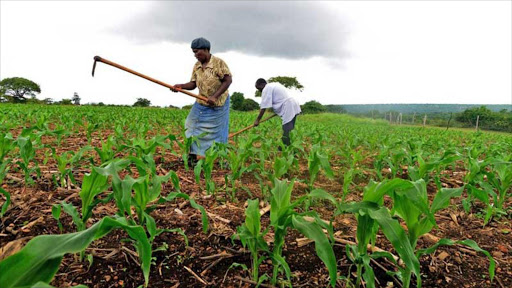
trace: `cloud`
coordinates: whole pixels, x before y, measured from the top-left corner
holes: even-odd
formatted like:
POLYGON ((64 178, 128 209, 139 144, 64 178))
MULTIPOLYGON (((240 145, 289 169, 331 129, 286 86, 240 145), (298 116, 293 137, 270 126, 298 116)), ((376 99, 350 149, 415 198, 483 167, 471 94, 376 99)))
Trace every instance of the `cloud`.
POLYGON ((345 47, 347 32, 347 27, 339 14, 318 3, 313 2, 297 1, 276 2, 272 1, 205 1, 201 2, 191 1, 187 2, 164 1, 160 2, 151 2, 149 9, 134 17, 119 27, 115 32, 140 42, 155 42, 168 41, 178 43, 190 43, 194 38, 205 37, 211 41, 213 53, 235 51, 251 55, 294 59, 309 58, 317 56, 340 60, 348 56, 345 47))

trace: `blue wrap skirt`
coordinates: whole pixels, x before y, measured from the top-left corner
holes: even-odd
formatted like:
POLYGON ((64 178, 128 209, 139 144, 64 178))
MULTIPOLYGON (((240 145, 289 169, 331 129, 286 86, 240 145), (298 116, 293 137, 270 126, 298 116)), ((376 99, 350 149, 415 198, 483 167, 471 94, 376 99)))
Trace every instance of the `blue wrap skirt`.
POLYGON ((227 143, 229 132, 229 117, 230 97, 228 96, 223 106, 217 107, 204 106, 196 102, 194 104, 186 120, 185 126, 186 130, 186 137, 203 135, 199 137, 197 142, 195 142, 191 145, 190 154, 194 154, 204 156, 207 149, 211 147, 213 142, 227 143))

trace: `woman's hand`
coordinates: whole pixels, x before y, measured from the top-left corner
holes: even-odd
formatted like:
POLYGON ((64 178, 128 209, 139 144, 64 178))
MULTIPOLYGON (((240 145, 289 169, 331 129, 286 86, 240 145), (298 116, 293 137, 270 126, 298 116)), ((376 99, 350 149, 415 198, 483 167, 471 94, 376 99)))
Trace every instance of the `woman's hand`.
POLYGON ((212 96, 209 96, 207 101, 208 105, 213 106, 214 106, 217 100, 218 99, 212 96))
POLYGON ((176 84, 174 85, 174 89, 172 88, 169 89, 174 92, 178 92, 178 91, 183 89, 183 84, 176 84))

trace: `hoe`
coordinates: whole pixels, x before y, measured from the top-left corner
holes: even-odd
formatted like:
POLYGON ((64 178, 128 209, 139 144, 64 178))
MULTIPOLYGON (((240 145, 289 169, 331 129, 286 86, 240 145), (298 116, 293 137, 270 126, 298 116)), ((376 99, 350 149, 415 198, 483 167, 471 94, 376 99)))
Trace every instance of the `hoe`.
MULTIPOLYGON (((101 62, 112 66, 148 80, 163 86, 177 91, 198 99, 202 100, 206 102, 207 98, 204 97, 173 86, 164 82, 158 80, 123 66, 116 63, 103 58, 99 56, 94 56, 94 62, 92 72, 92 76, 94 77, 95 70, 97 62, 101 62)), ((251 125, 237 132, 230 134, 229 139, 249 129, 254 127, 254 125, 251 125)), ((270 119, 277 115, 275 114, 259 122, 261 123, 270 119)))

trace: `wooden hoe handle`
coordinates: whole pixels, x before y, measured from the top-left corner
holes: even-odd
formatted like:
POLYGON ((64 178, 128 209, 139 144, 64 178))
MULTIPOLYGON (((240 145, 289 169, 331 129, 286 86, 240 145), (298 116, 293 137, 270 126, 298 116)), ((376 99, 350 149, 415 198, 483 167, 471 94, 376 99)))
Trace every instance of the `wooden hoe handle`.
POLYGON ((94 59, 94 63, 92 73, 93 78, 94 76, 95 68, 98 61, 112 66, 125 71, 133 74, 158 84, 166 87, 180 92, 190 96, 204 101, 207 102, 207 98, 187 91, 180 88, 177 88, 171 85, 158 80, 135 71, 123 66, 116 63, 100 57, 101 56, 95 56, 94 59))
MULTIPOLYGON (((231 138, 241 133, 254 127, 254 124, 253 124, 249 126, 244 128, 239 131, 233 133, 229 135, 229 138, 231 138)), ((269 116, 269 117, 265 119, 260 121, 259 123, 265 122, 266 121, 276 116, 277 116, 277 114, 273 114, 275 115, 269 116)))

